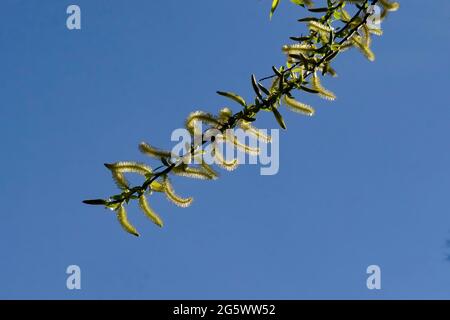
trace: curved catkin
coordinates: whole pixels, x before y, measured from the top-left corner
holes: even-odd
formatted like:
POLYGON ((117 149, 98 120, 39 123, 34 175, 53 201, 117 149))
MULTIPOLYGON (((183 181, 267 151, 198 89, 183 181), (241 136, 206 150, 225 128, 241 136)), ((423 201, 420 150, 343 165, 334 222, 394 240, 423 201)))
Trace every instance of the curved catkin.
POLYGON ((321 38, 322 42, 326 42, 325 43, 329 42, 329 35, 332 30, 331 28, 317 21, 311 21, 310 20, 309 25, 310 30, 317 32, 321 38))
POLYGON ((363 25, 362 27, 364 38, 363 36, 364 44, 365 46, 369 48, 370 48, 371 44, 371 37, 370 30, 367 25, 363 25))
POLYGON ((242 128, 245 132, 250 134, 257 138, 258 140, 263 142, 265 143, 269 143, 271 142, 271 138, 270 136, 265 134, 260 130, 257 128, 251 125, 249 122, 245 121, 240 121, 238 125, 242 128))
POLYGON ((383 30, 381 29, 375 28, 371 29, 373 28, 369 28, 369 32, 372 34, 376 35, 377 36, 382 36, 383 34, 383 30))
POLYGON ((204 122, 213 126, 220 125, 220 123, 216 117, 209 113, 208 113, 201 111, 195 111, 190 114, 186 120, 185 125, 188 128, 193 128, 194 124, 195 121, 199 121, 204 122))
POLYGON ((364 43, 362 38, 358 36, 353 36, 351 39, 352 44, 360 50, 369 61, 374 61, 375 59, 375 55, 368 46, 364 43))
POLYGON ((125 231, 129 233, 138 237, 139 237, 139 234, 134 226, 129 222, 125 208, 124 208, 122 204, 118 209, 117 212, 117 217, 120 224, 125 231))
POLYGON ((250 155, 257 155, 260 153, 260 149, 251 147, 239 141, 239 140, 235 135, 230 132, 227 132, 226 137, 221 137, 217 140, 232 143, 238 149, 250 155))
POLYGON ((151 167, 147 166, 146 164, 135 162, 116 162, 118 163, 110 164, 105 164, 106 167, 112 171, 116 171, 120 173, 136 173, 145 176, 153 173, 151 167))
POLYGON ((129 183, 123 174, 120 172, 112 170, 111 172, 114 181, 119 188, 124 190, 129 189, 129 183))
POLYGON ((285 105, 291 110, 295 112, 296 112, 310 116, 314 116, 315 111, 311 106, 307 105, 285 95, 284 98, 285 105))
POLYGON ((129 189, 129 183, 125 177, 123 173, 136 173, 145 176, 152 174, 152 169, 148 166, 144 164, 140 163, 132 162, 120 162, 112 164, 104 164, 111 171, 113 180, 120 189, 124 190, 129 189))
POLYGON ((142 210, 147 217, 154 222, 157 226, 162 227, 163 227, 163 223, 161 219, 158 214, 157 215, 149 205, 146 197, 144 196, 146 195, 141 195, 139 198, 139 205, 142 210))
POLYGON ((293 54, 308 53, 312 52, 316 50, 316 47, 312 45, 308 44, 302 44, 297 44, 285 45, 282 47, 282 51, 287 54, 293 54))
POLYGON ((317 31, 330 32, 333 30, 330 27, 323 24, 317 21, 311 21, 309 22, 309 26, 312 30, 317 31))
POLYGON ((324 71, 324 68, 325 68, 327 73, 331 75, 333 77, 337 77, 337 73, 336 70, 334 70, 331 66, 327 65, 326 66, 326 67, 320 69, 318 70, 324 71))
POLYGON ((236 169, 237 168, 239 164, 238 159, 233 159, 232 161, 228 162, 224 159, 223 155, 217 150, 213 150, 213 155, 215 159, 215 163, 220 167, 228 171, 232 171, 236 169))
POLYGON ((193 201, 193 197, 183 198, 179 196, 175 193, 172 185, 168 176, 164 176, 164 186, 166 195, 168 199, 169 200, 175 204, 180 207, 187 207, 191 205, 193 201))
POLYGON ((200 165, 201 167, 205 172, 207 174, 212 178, 210 179, 217 179, 219 176, 219 174, 209 165, 202 160, 200 165))
POLYGON ((141 142, 139 146, 139 150, 144 154, 154 158, 160 159, 161 158, 170 158, 171 156, 171 152, 169 151, 165 151, 154 147, 150 145, 145 142, 141 142))
POLYGON ((319 78, 315 72, 314 71, 312 78, 312 88, 319 92, 319 96, 325 99, 330 100, 335 100, 336 98, 335 94, 332 92, 328 90, 323 87, 319 78))
POLYGON ((380 0, 381 5, 388 11, 395 11, 399 9, 400 5, 398 2, 391 2, 387 0, 380 0))
POLYGON ((197 168, 190 167, 184 166, 179 166, 181 167, 176 167, 171 171, 176 175, 191 178, 203 180, 209 180, 213 179, 213 178, 202 170, 197 168))

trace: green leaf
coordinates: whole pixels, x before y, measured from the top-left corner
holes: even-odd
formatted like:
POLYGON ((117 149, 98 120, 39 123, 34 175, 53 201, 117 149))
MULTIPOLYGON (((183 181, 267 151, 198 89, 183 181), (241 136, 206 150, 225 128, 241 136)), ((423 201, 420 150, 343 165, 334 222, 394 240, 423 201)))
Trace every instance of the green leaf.
POLYGON ((283 91, 284 85, 284 74, 282 73, 273 66, 272 67, 273 72, 274 70, 275 75, 279 76, 278 77, 278 81, 279 91, 281 93, 283 91))
POLYGON ((102 199, 95 199, 91 200, 84 200, 83 203, 90 205, 107 205, 108 203, 108 202, 102 199))
POLYGON ((122 194, 118 195, 111 196, 111 199, 116 200, 122 200, 123 196, 122 198, 122 194))
POLYGON ((247 106, 247 105, 244 99, 240 96, 236 94, 231 92, 227 92, 217 91, 217 95, 218 94, 222 96, 226 97, 240 104, 245 107, 247 106))
POLYGON ((307 18, 303 18, 296 20, 299 22, 305 22, 318 21, 319 19, 312 17, 305 17, 307 18))
POLYGON ((270 14, 270 19, 271 19, 273 15, 279 4, 280 0, 273 0, 271 9, 270 14))
POLYGON ((274 66, 272 66, 272 69, 274 72, 278 77, 282 77, 283 76, 281 72, 274 66))
POLYGON ((273 113, 277 121, 281 128, 285 129, 285 130, 287 129, 286 125, 282 116, 278 110, 277 108, 273 107, 272 106, 271 110, 273 113))
POLYGON ((304 37, 290 37, 291 40, 301 42, 306 41, 310 39, 310 37, 302 36, 304 37))
POLYGON ((270 91, 266 88, 260 83, 258 82, 257 84, 260 90, 264 93, 269 96, 270 95, 270 91))
POLYGON ((316 13, 319 13, 328 12, 328 8, 322 7, 324 8, 309 8, 308 11, 316 13))
POLYGON ((255 92, 259 99, 263 100, 263 98, 260 91, 257 81, 255 77, 255 75, 252 75, 251 79, 252 81, 252 85, 255 92))

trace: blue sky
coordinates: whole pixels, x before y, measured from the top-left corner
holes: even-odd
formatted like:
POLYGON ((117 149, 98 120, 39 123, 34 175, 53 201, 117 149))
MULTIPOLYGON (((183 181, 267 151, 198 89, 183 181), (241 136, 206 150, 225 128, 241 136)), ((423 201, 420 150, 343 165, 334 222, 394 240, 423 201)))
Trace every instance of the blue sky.
MULTIPOLYGON (((188 209, 177 208, 158 195, 151 201, 166 223, 164 229, 158 229, 135 208, 128 215, 143 235, 138 239, 123 232, 110 211, 81 204, 82 199, 112 195, 116 190, 103 163, 124 160, 145 160, 136 147, 141 140, 170 149, 170 132, 181 126, 188 112, 199 109, 214 112, 229 102, 215 94, 216 90, 236 91, 246 97, 253 95, 248 76, 270 74, 270 67, 285 62, 280 47, 302 30, 296 20, 305 13, 284 0, 272 21, 268 21, 269 0, 189 1, 147 1, 77 0, 82 12, 82 31, 67 31, 65 24, 68 1, 4 1, 0 22, 0 104, 2 147, 0 188, 2 201, 0 248, 0 298, 89 299, 93 298, 156 299, 311 299, 450 298, 450 253, 449 166, 450 162, 448 84, 450 37, 450 5, 449 1, 402 1, 402 8, 384 23, 385 35, 373 42, 377 60, 371 64, 354 50, 339 56, 335 65, 340 77, 325 82, 338 96, 337 101, 307 100, 316 107, 317 115, 310 119, 285 111, 288 130, 281 133, 280 172, 274 176, 260 176, 258 166, 244 166, 214 182, 178 179, 174 182, 179 194, 193 194, 196 202, 188 209), (382 290, 372 292, 366 288, 366 266, 378 264, 382 271, 382 290), (82 272, 82 290, 66 290, 66 266, 78 264, 82 272)), ((263 114, 257 125, 268 128, 277 127, 270 114, 263 114)))

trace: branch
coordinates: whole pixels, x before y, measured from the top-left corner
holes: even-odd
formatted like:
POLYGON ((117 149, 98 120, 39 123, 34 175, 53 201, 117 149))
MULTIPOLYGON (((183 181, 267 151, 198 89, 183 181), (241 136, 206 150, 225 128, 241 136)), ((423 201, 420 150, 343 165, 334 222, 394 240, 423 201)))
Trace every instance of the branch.
MULTIPOLYGON (((217 176, 214 170, 203 162, 200 169, 187 166, 183 161, 198 156, 199 147, 218 142, 208 137, 209 130, 214 129, 221 133, 223 141, 239 144, 233 137, 223 136, 230 129, 240 127, 257 135, 260 134, 249 124, 255 121, 260 110, 272 112, 280 126, 286 130, 286 126, 279 109, 282 102, 291 110, 310 115, 314 115, 314 109, 294 99, 292 93, 294 89, 332 100, 336 97, 321 85, 317 72, 322 72, 323 77, 326 73, 334 76, 335 72, 330 63, 343 51, 351 47, 357 47, 372 61, 373 55, 370 49, 371 33, 379 34, 379 30, 371 29, 367 22, 372 13, 368 9, 380 2, 383 8, 383 13, 396 10, 399 6, 386 0, 364 0, 358 1, 328 0, 326 8, 311 8, 312 1, 297 1, 299 5, 314 13, 325 12, 321 18, 309 17, 298 20, 302 22, 308 22, 310 35, 297 37, 298 43, 282 47, 288 58, 286 67, 272 68, 275 73, 258 81, 253 74, 251 81, 255 93, 254 104, 247 104, 243 98, 233 93, 219 91, 218 93, 240 104, 244 109, 233 114, 229 109, 223 109, 218 117, 202 112, 196 112, 190 115, 186 123, 186 127, 194 138, 194 142, 182 157, 173 157, 169 151, 163 151, 142 143, 139 149, 146 154, 161 160, 162 165, 154 171, 146 165, 133 162, 121 162, 105 165, 112 173, 114 179, 122 192, 107 199, 84 200, 84 204, 104 206, 116 212, 123 228, 130 233, 138 235, 137 231, 128 221, 124 206, 132 200, 139 200, 142 209, 157 225, 162 226, 162 221, 147 203, 146 195, 155 192, 165 193, 170 200, 181 206, 192 203, 175 195, 168 179, 169 173, 200 178, 212 179, 217 176), (126 173, 137 173, 144 176, 145 180, 141 185, 130 187, 124 175, 126 173), (201 134, 201 139, 195 140, 195 121, 205 121, 211 126, 201 134), (348 3, 354 5, 357 9, 352 18, 344 8, 348 3), (261 83, 270 79, 274 79, 269 90, 261 83), (337 22, 344 25, 339 27, 333 27, 337 22), (306 80, 312 76, 312 81, 306 80)), ((226 169, 228 164, 216 154, 217 158, 226 169)), ((280 1, 276 1, 276 6, 272 6, 271 15, 280 1)))

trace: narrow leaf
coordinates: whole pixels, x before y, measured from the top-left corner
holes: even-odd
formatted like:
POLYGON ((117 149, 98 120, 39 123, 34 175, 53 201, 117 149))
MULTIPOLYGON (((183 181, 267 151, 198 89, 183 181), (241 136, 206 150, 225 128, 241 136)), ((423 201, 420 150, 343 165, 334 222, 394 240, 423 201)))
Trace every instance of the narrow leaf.
POLYGON ((102 199, 95 199, 91 200, 84 200, 83 203, 90 205, 107 205, 108 203, 108 202, 102 199))
POLYGON ((252 75, 251 79, 253 88, 255 92, 259 99, 263 100, 263 97, 262 96, 258 85, 257 82, 255 75, 252 75))
POLYGON ((274 107, 271 108, 271 109, 277 121, 281 128, 285 129, 286 130, 287 128, 283 118, 279 111, 274 107))
POLYGON ((242 97, 236 94, 231 92, 227 92, 217 91, 218 94, 222 96, 224 96, 240 104, 245 107, 247 106, 246 102, 245 101, 242 97))

